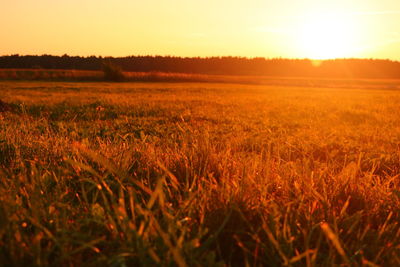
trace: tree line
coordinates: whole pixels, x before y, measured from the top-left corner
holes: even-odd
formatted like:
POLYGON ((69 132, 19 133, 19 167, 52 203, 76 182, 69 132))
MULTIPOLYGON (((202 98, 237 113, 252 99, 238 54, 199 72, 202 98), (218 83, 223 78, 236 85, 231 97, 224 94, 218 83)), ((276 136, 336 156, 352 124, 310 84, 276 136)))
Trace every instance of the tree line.
POLYGON ((8 55, 0 57, 0 68, 31 69, 55 69, 98 70, 102 70, 102 66, 107 62, 120 67, 123 71, 132 72, 156 72, 202 74, 235 75, 245 75, 287 77, 355 78, 400 78, 400 62, 388 60, 368 59, 339 59, 318 61, 318 62, 307 59, 289 59, 277 58, 273 59, 259 58, 231 57, 185 57, 163 56, 139 56, 117 57, 103 57, 91 56, 85 57, 62 55, 64 56, 42 55, 17 55, 8 55))

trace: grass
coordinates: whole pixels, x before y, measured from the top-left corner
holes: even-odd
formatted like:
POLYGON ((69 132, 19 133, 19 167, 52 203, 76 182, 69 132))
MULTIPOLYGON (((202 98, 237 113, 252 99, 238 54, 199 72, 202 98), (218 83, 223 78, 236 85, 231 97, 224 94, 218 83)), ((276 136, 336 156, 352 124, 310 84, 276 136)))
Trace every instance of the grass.
POLYGON ((152 72, 121 72, 117 66, 113 66, 109 70, 103 66, 103 71, 69 70, 45 69, 0 69, 0 81, 49 81, 72 82, 96 82, 113 81, 140 82, 155 82, 178 83, 225 83, 261 85, 267 85, 296 87, 329 88, 354 89, 375 89, 396 90, 400 89, 399 80, 393 79, 338 79, 310 77, 281 77, 259 76, 245 76, 195 74, 185 73, 167 73, 154 71, 152 72))
POLYGON ((0 69, 0 80, 23 81, 23 80, 46 81, 101 81, 103 78, 103 73, 100 71, 73 70, 69 70, 33 69, 0 69))
POLYGON ((310 87, 183 83, 117 83, 1 82, 0 96, 8 108, 0 114, 0 262, 5 266, 93 266, 97 265, 120 266, 349 266, 400 266, 400 107, 400 93, 394 90, 382 90, 372 82, 364 86, 370 90, 310 87))

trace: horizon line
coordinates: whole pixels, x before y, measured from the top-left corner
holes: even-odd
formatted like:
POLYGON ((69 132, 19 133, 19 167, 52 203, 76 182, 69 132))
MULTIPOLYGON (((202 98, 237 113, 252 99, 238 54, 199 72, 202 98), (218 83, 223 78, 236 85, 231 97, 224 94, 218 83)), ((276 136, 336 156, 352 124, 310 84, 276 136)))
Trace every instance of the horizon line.
POLYGON ((400 62, 400 59, 381 58, 367 57, 343 57, 320 59, 315 59, 304 57, 276 57, 254 56, 238 56, 232 55, 226 56, 228 55, 214 56, 187 56, 169 55, 153 54, 141 55, 143 54, 121 56, 87 55, 71 55, 66 53, 62 54, 22 54, 17 53, 13 54, 6 54, 0 55, 0 57, 15 56, 22 56, 20 57, 29 56, 48 56, 61 57, 65 56, 72 57, 80 57, 87 58, 91 57, 102 58, 117 58, 140 57, 160 57, 183 58, 198 59, 221 58, 231 58, 250 59, 248 60, 254 59, 277 60, 277 59, 284 60, 300 60, 321 61, 344 60, 380 60, 385 61, 400 62))

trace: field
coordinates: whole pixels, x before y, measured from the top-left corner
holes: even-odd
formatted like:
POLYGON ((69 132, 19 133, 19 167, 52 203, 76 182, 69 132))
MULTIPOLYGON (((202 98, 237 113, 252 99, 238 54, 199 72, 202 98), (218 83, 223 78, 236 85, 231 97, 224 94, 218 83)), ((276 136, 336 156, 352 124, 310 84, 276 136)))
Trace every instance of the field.
POLYGON ((274 85, 199 83, 89 83, 4 81, 0 83, 0 99, 5 102, 0 105, 0 266, 10 266, 281 266, 400 266, 400 93, 397 89, 398 81, 324 82, 323 87, 310 81, 315 86, 297 86, 297 81, 286 80, 286 84, 274 85))
MULTIPOLYGON (((194 74, 186 73, 156 72, 121 72, 124 81, 131 82, 155 82, 178 83, 217 83, 267 85, 270 86, 309 87, 318 88, 322 87, 326 88, 359 89, 400 90, 400 85, 399 80, 393 79, 361 79, 327 78, 288 77, 262 76, 260 75, 256 76, 242 75, 244 76, 222 75, 194 74)), ((0 69, 0 81, 41 81, 88 82, 103 82, 107 80, 103 71, 71 70, 45 69, 0 69)))

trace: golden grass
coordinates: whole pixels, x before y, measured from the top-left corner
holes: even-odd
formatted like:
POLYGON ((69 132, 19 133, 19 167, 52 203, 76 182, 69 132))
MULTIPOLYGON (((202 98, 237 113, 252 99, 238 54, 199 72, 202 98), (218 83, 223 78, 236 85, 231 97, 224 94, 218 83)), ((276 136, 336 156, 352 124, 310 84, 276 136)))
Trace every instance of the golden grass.
MULTIPOLYGON (((251 76, 213 75, 201 74, 179 73, 167 73, 154 71, 152 72, 123 72, 123 80, 127 82, 158 82, 179 83, 177 82, 194 83, 198 82, 205 83, 225 83, 244 84, 267 85, 296 87, 329 88, 356 89, 381 89, 396 90, 400 89, 399 80, 393 79, 340 79, 307 77, 281 77, 259 76, 251 76)), ((103 71, 70 70, 42 69, 0 69, 0 81, 59 81, 63 82, 74 81, 104 81, 105 79, 103 71)))
POLYGON ((182 83, 117 83, 1 82, 0 88, 1 99, 10 105, 11 111, 0 113, 0 262, 6 265, 62 265, 75 266, 100 264, 117 266, 156 265, 199 266, 228 265, 237 266, 330 266, 334 265, 355 266, 400 266, 400 174, 400 93, 394 90, 379 90, 379 85, 368 83, 370 90, 304 87, 262 86, 253 85, 182 83))

